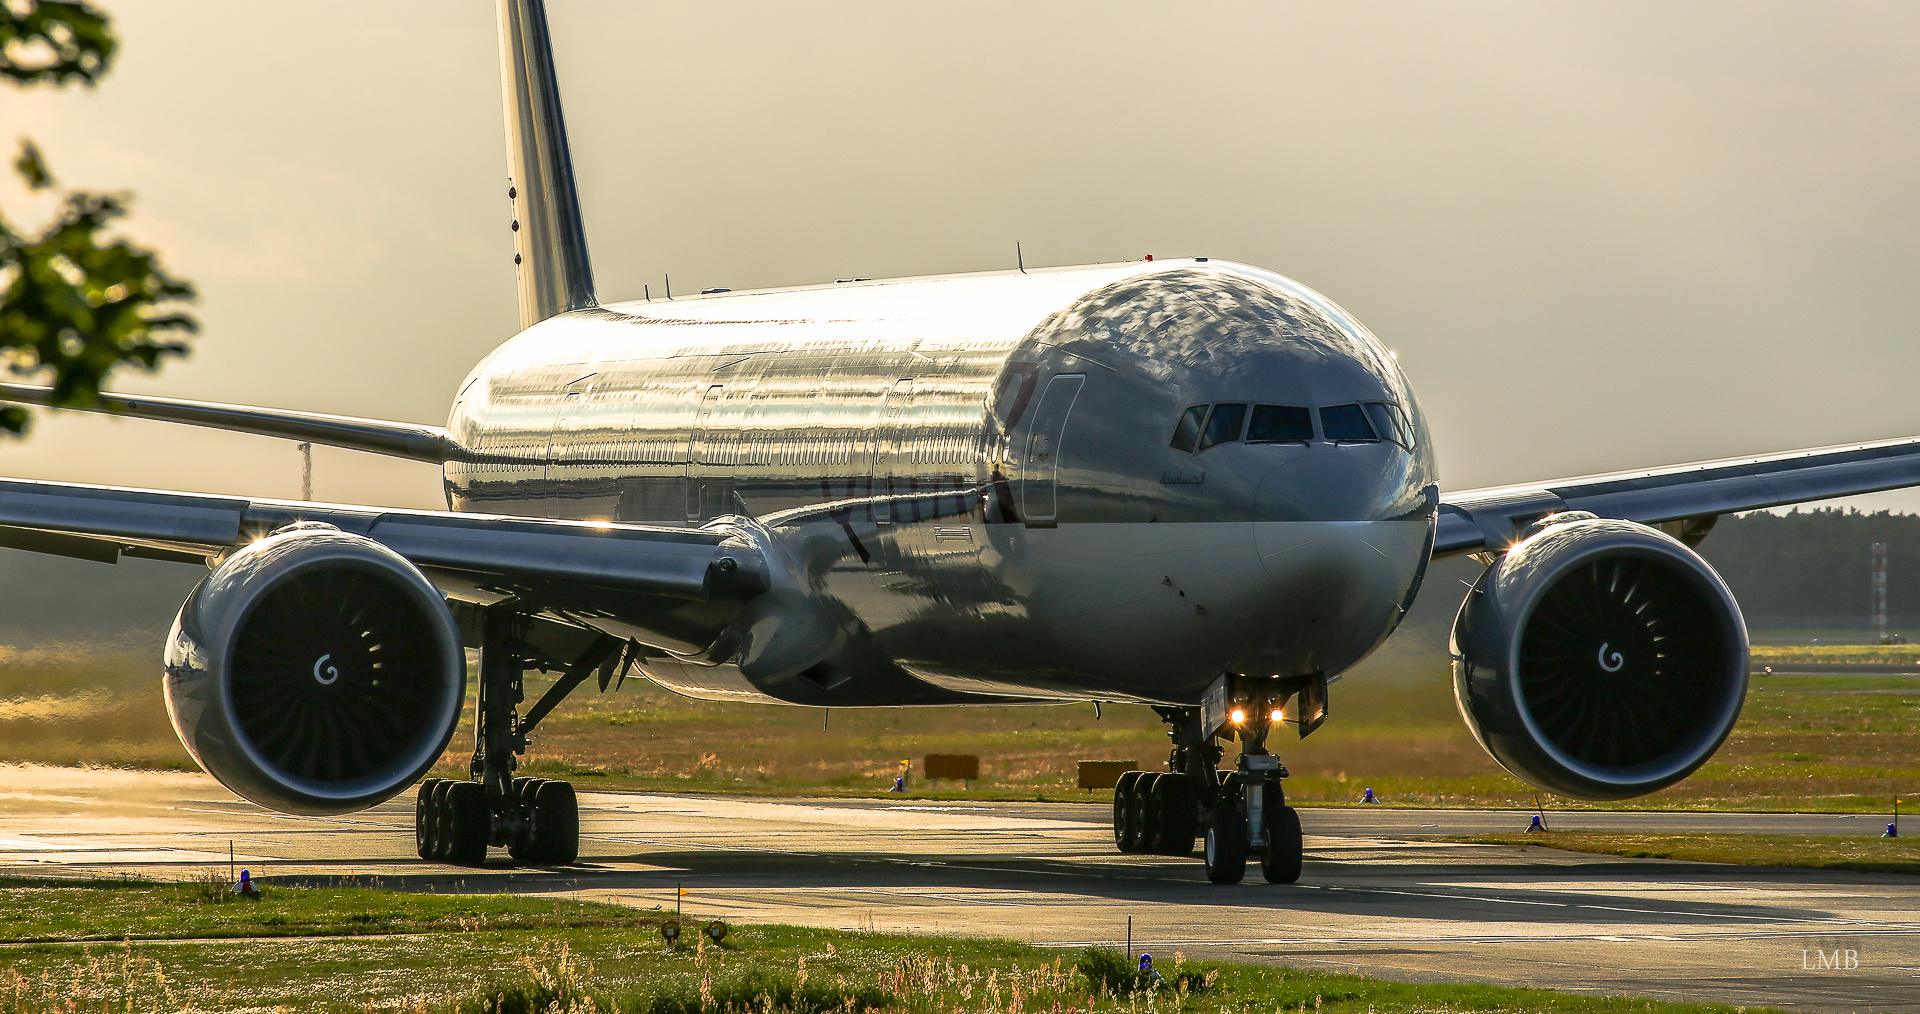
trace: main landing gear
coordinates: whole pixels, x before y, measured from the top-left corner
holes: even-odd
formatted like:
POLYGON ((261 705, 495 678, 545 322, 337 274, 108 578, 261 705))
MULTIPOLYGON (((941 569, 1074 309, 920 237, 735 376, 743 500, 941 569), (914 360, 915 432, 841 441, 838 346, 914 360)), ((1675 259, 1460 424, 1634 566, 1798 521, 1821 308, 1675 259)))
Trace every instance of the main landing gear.
POLYGON ((1156 707, 1174 744, 1166 772, 1126 772, 1114 788, 1113 828, 1120 852, 1191 856, 1199 836, 1208 879, 1221 884, 1242 882, 1249 857, 1257 857, 1262 876, 1268 883, 1295 883, 1302 872, 1303 838, 1297 811, 1286 804, 1282 781, 1289 774, 1277 757, 1267 752, 1265 742, 1286 701, 1298 690, 1304 706, 1315 711, 1307 732, 1325 719, 1325 678, 1256 681, 1224 676, 1202 708, 1156 707), (1216 734, 1238 736, 1242 751, 1233 770, 1215 770, 1224 752, 1215 742, 1216 734))
POLYGON ((551 655, 527 643, 525 618, 504 610, 489 610, 480 618, 483 626, 474 754, 470 763, 470 780, 427 779, 418 786, 415 821, 417 852, 422 859, 465 865, 483 864, 490 846, 504 846, 515 863, 531 865, 568 865, 578 860, 579 810, 573 786, 563 781, 514 776, 519 754, 525 752, 533 727, 573 689, 599 669, 603 690, 625 642, 603 636, 595 638, 564 667, 565 675, 523 717, 516 712, 524 697, 522 677, 529 660, 547 664, 551 655))

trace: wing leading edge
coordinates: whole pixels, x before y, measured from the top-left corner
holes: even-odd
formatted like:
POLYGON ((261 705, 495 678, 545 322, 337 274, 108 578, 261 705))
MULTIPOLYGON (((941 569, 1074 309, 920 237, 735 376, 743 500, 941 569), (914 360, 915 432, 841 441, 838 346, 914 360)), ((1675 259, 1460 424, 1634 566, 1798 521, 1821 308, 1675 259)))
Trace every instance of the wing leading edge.
POLYGON ((188 561, 207 559, 297 521, 320 521, 379 542, 425 570, 466 577, 498 598, 553 584, 575 584, 687 600, 745 596, 754 593, 765 566, 758 549, 718 530, 664 528, 287 501, 214 497, 173 492, 0 479, 0 546, 112 562, 120 555, 188 561))
POLYGON ((1520 531, 1536 519, 1562 510, 1583 510, 1604 517, 1682 528, 1690 521, 1701 534, 1718 515, 1920 485, 1920 438, 1911 437, 1880 442, 1800 450, 1755 457, 1711 460, 1650 469, 1592 475, 1537 483, 1469 490, 1442 496, 1438 530, 1432 555, 1436 559, 1489 549, 1503 550, 1518 539, 1520 531))

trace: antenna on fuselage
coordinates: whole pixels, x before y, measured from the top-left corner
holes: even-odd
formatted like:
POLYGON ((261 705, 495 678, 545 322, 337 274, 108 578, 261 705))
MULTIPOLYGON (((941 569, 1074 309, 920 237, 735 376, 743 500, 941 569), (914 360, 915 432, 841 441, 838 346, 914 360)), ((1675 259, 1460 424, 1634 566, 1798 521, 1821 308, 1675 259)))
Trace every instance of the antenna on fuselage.
POLYGON ((1020 273, 1025 274, 1023 255, 1020 242, 1016 241, 1016 254, 1017 266, 1020 273))
POLYGON ((544 0, 497 0, 513 232, 521 327, 525 328, 560 313, 598 306, 555 72, 544 0))

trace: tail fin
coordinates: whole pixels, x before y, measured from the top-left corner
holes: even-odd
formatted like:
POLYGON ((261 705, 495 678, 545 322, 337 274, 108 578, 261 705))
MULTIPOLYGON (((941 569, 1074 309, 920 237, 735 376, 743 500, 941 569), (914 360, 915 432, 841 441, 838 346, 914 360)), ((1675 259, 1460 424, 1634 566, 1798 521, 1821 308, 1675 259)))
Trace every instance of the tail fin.
POLYGON ((514 213, 514 239, 521 325, 523 329, 560 313, 597 305, 588 253, 554 68, 544 0, 498 0, 510 196, 514 213))

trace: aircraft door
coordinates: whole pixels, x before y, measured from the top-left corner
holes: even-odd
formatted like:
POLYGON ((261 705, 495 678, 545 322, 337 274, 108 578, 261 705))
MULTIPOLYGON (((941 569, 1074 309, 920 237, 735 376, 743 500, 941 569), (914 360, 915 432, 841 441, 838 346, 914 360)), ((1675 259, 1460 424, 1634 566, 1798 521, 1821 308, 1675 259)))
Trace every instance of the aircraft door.
POLYGON ((549 431, 545 460, 545 477, 549 480, 565 478, 564 472, 570 456, 578 456, 573 453, 583 416, 582 405, 587 394, 592 390, 597 374, 589 374, 568 384, 558 405, 552 427, 549 431))
POLYGON ((894 509, 890 498, 907 485, 905 479, 910 470, 903 459, 910 445, 906 410, 911 404, 914 378, 902 378, 897 381, 887 395, 874 440, 873 496, 874 500, 873 515, 876 523, 889 525, 894 519, 894 509))
POLYGON ((705 487, 716 470, 716 442, 712 428, 714 411, 725 395, 725 386, 716 384, 709 387, 703 396, 690 432, 686 457, 685 488, 686 495, 685 512, 688 526, 697 526, 701 522, 706 501, 712 499, 705 487))
POLYGON ((1084 383, 1085 374, 1054 376, 1047 386, 1034 413, 1033 424, 1027 443, 1021 492, 1022 513, 1028 522, 1052 522, 1057 510, 1056 483, 1069 414, 1084 383))

